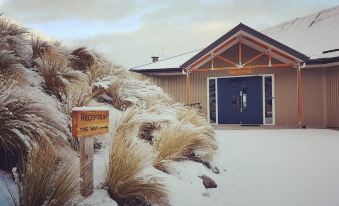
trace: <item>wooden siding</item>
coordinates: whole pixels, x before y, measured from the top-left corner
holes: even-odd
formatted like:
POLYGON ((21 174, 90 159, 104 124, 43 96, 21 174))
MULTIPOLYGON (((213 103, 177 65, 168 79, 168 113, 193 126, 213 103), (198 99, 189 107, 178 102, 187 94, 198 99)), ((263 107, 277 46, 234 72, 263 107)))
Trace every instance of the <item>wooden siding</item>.
MULTIPOLYGON (((306 126, 315 127, 339 127, 339 65, 335 68, 306 68, 302 69, 302 87, 303 109, 303 119, 306 126)), ((252 70, 250 75, 273 74, 275 81, 275 120, 276 125, 287 126, 297 126, 297 87, 296 69, 292 68, 260 68, 252 70)), ((190 75, 191 103, 201 103, 203 113, 207 116, 208 107, 207 96, 207 77, 218 77, 231 76, 228 71, 210 71, 208 72, 195 72, 190 75)), ((153 82, 162 88, 176 100, 186 104, 185 83, 185 76, 150 76, 153 82)), ((237 47, 235 46, 224 52, 221 56, 237 62, 237 47)), ((244 46, 244 54, 243 59, 245 60, 258 54, 259 52, 251 48, 244 46)), ((226 67, 230 65, 215 58, 214 63, 214 67, 226 67)), ((256 60, 253 64, 268 64, 268 58, 265 56, 256 60)), ((200 68, 211 68, 211 62, 207 62, 200 68)), ((279 63, 278 60, 272 59, 272 62, 279 63)))
POLYGON ((327 126, 330 127, 334 127, 338 128, 339 126, 339 66, 336 67, 327 69, 326 76, 327 82, 327 110, 328 108, 327 114, 328 118, 327 119, 327 126))
POLYGON ((159 86, 160 87, 175 100, 177 101, 185 104, 186 99, 185 88, 185 76, 179 75, 181 76, 146 76, 146 78, 150 78, 152 82, 159 86))

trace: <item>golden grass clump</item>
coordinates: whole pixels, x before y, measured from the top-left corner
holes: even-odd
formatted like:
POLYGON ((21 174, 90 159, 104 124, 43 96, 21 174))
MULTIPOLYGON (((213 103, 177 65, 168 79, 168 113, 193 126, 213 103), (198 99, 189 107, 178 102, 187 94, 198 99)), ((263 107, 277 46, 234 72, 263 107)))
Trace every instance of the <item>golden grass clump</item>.
POLYGON ((68 57, 61 52, 56 48, 52 48, 54 49, 49 49, 39 57, 35 60, 36 66, 45 80, 45 84, 46 90, 55 95, 61 99, 61 95, 67 95, 68 91, 74 87, 78 87, 81 88, 88 85, 88 76, 79 71, 73 70, 70 66, 70 62, 68 57))
POLYGON ((167 205, 166 192, 164 186, 158 178, 150 175, 143 175, 142 171, 146 168, 150 158, 149 152, 142 147, 133 137, 137 131, 137 123, 132 120, 135 114, 135 110, 128 110, 122 121, 121 127, 119 127, 113 140, 112 147, 110 153, 107 171, 107 180, 108 192, 111 197, 121 205, 139 205, 153 203, 160 205, 167 205))
MULTIPOLYGON (((30 206, 45 205, 52 206, 67 205, 71 206, 78 201, 77 196, 78 195, 80 179, 79 178, 79 167, 77 161, 70 159, 61 163, 59 162, 57 153, 53 146, 47 143, 48 144, 40 144, 40 147, 33 147, 29 155, 23 158, 23 167, 16 176, 18 198, 14 195, 10 197, 11 204, 16 206, 30 206)), ((15 194, 15 192, 8 192, 11 194, 15 194)))
POLYGON ((215 132, 213 128, 203 116, 196 108, 192 107, 184 107, 177 110, 177 118, 179 121, 188 122, 192 124, 197 127, 196 130, 198 133, 208 139, 215 150, 217 149, 217 146, 215 138, 216 133, 215 132))
POLYGON ((153 166, 159 169, 164 168, 164 163, 169 160, 177 160, 188 159, 187 156, 193 154, 191 153, 197 151, 205 157, 209 157, 213 155, 214 150, 209 140, 202 136, 197 132, 195 127, 191 123, 185 122, 178 122, 173 124, 163 127, 157 132, 155 134, 156 137, 154 145, 154 152, 155 156, 153 166))
POLYGON ((27 29, 20 26, 15 23, 14 23, 9 19, 0 14, 0 32, 1 36, 0 41, 0 50, 5 50, 13 52, 18 59, 18 63, 19 63, 26 67, 31 67, 32 65, 32 50, 30 46, 30 42, 28 40, 29 32, 27 29))
MULTIPOLYGON (((9 166, 14 166, 18 161, 17 157, 29 150, 34 145, 43 141, 59 144, 64 144, 70 135, 68 130, 65 116, 60 113, 50 101, 53 100, 48 96, 36 96, 43 94, 40 92, 27 89, 23 89, 12 82, 5 81, 0 75, 0 151, 15 162, 13 162, 9 166), (46 139, 46 134, 50 138, 46 139)), ((3 155, 2 158, 6 158, 3 155)))
POLYGON ((123 89, 125 88, 127 83, 122 81, 114 81, 116 82, 112 82, 112 83, 106 91, 107 91, 107 93, 112 100, 111 103, 113 107, 123 111, 132 106, 132 102, 129 101, 124 98, 122 94, 121 94, 123 89))

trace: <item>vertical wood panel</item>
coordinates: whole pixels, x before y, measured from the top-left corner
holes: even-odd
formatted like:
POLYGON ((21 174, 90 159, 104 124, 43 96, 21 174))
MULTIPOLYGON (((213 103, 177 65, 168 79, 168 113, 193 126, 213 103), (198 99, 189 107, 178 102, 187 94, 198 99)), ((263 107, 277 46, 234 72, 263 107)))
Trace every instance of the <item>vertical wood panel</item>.
POLYGON ((329 68, 326 73, 327 77, 327 93, 328 121, 328 127, 339 127, 339 67, 332 67, 334 68, 329 68))

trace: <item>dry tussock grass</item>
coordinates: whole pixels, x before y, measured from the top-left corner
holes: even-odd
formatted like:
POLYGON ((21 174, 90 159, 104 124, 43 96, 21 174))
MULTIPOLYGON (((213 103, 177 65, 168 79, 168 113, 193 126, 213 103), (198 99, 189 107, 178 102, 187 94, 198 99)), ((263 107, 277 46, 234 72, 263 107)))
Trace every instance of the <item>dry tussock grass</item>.
POLYGON ((183 107, 183 108, 177 110, 177 118, 179 121, 188 122, 192 124, 197 127, 197 129, 198 133, 208 139, 215 150, 217 149, 217 146, 215 138, 215 132, 213 128, 196 108, 190 107, 183 107))
POLYGON ((71 88, 75 86, 81 88, 88 85, 88 79, 86 75, 79 71, 76 71, 69 67, 70 62, 67 56, 55 49, 50 49, 52 50, 48 50, 35 60, 35 62, 45 81, 46 90, 53 94, 57 96, 61 99, 61 95, 66 95, 68 91, 71 88))
POLYGON ((12 51, 18 59, 19 60, 18 62, 24 66, 29 67, 33 66, 32 65, 32 57, 31 59, 32 51, 29 41, 27 39, 29 33, 27 29, 19 26, 11 21, 0 14, 0 49, 3 50, 12 51))
POLYGON ((96 83, 94 82, 100 81, 101 78, 111 75, 111 68, 109 64, 105 63, 106 64, 94 64, 89 66, 89 74, 90 82, 92 83, 96 83))
POLYGON ((196 131, 195 127, 191 124, 187 122, 179 122, 163 127, 157 132, 155 134, 156 137, 154 145, 154 152, 155 156, 153 166, 159 169, 164 168, 164 163, 169 160, 176 160, 187 159, 187 156, 194 151, 200 151, 200 153, 211 154, 213 153, 213 149, 210 143, 207 139, 203 137, 196 131))
POLYGON ((88 87, 82 88, 75 87, 68 91, 67 90, 67 95, 62 97, 62 108, 64 113, 68 115, 71 115, 72 109, 74 107, 81 107, 89 105, 94 99, 95 95, 95 92, 94 94, 89 86, 88 87))
POLYGON ((8 79, 16 80, 17 82, 24 83, 26 82, 25 71, 25 70, 24 66, 20 63, 20 59, 17 57, 13 51, 5 50, 1 50, 1 47, 0 50, 0 74, 8 79))
MULTIPOLYGON (((67 126, 66 118, 58 112, 53 104, 47 100, 48 96, 43 97, 35 96, 40 94, 27 89, 23 89, 10 82, 3 80, 0 75, 0 141, 2 150, 10 157, 16 157, 24 151, 28 150, 35 144, 44 141, 57 144, 64 144, 66 139, 70 136, 67 126), (47 135, 49 138, 45 139, 47 135)), ((15 162, 17 162, 17 158, 15 158, 15 162)))
POLYGON ((117 131, 112 144, 107 172, 107 183, 109 195, 121 205, 129 204, 130 205, 140 205, 148 203, 155 203, 159 205, 167 205, 166 196, 166 191, 163 185, 158 178, 148 175, 142 175, 142 171, 147 167, 149 156, 148 151, 144 150, 132 137, 136 135, 137 129, 137 123, 133 119, 136 113, 136 110, 128 110, 125 115, 120 126, 117 131))
POLYGON ((124 98, 124 95, 121 94, 124 89, 126 88, 127 84, 126 82, 120 81, 114 81, 116 82, 112 82, 112 83, 107 90, 107 93, 112 100, 111 105, 112 103, 112 106, 122 111, 123 111, 132 106, 132 102, 129 101, 124 98))
POLYGON ((74 205, 78 200, 76 199, 79 189, 79 177, 78 173, 79 168, 77 162, 70 159, 62 163, 59 163, 57 152, 51 144, 47 143, 41 143, 39 147, 33 147, 30 153, 27 157, 23 157, 23 166, 16 178, 17 185, 16 192, 10 191, 7 193, 14 194, 17 192, 19 196, 18 198, 14 195, 10 197, 9 201, 16 206, 29 206, 46 205, 50 206, 69 205, 74 205))

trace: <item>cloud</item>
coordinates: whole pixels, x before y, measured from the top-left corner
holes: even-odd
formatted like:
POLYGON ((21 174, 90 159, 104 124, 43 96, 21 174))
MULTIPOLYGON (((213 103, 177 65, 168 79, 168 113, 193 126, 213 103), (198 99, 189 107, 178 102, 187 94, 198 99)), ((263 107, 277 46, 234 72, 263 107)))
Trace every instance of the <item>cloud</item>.
POLYGON ((111 60, 129 67, 143 64, 149 62, 151 54, 158 53, 164 57, 174 56, 182 52, 203 48, 241 22, 256 29, 261 30, 266 28, 291 19, 312 13, 321 9, 333 6, 336 0, 302 0, 298 1, 264 0, 173 0, 160 1, 156 0, 128 0, 124 1, 108 0, 60 0, 56 1, 32 0, 8 0, 1 6, 8 15, 55 38, 60 38, 73 46, 88 46, 104 54, 111 60))
POLYGON ((126 0, 122 1, 112 0, 45 0, 8 0, 3 3, 2 7, 7 14, 18 19, 18 20, 31 23, 56 21, 59 20, 88 20, 117 21, 129 17, 138 13, 138 10, 143 6, 136 0, 126 0))

